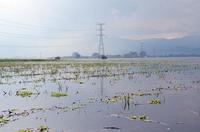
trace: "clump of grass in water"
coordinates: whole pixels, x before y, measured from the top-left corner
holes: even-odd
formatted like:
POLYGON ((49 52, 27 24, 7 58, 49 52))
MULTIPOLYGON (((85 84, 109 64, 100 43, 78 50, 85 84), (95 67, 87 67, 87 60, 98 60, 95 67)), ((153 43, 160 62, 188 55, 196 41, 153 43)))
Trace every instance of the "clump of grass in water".
POLYGON ((137 115, 133 115, 128 118, 131 120, 138 120, 143 121, 147 120, 148 117, 146 115, 142 115, 136 116, 137 115))
POLYGON ((139 93, 131 93, 132 96, 150 96, 152 94, 150 93, 145 93, 141 92, 139 93))
MULTIPOLYGON (((49 127, 45 125, 42 125, 38 127, 37 130, 39 132, 47 132, 49 129, 49 127)), ((33 132, 33 130, 27 129, 21 129, 16 132, 33 132)))
POLYGON ((32 132, 34 131, 30 130, 21 129, 16 132, 32 132))
POLYGON ((31 97, 33 94, 34 93, 30 91, 25 88, 22 88, 22 89, 16 92, 16 96, 27 97, 31 97))
POLYGON ((68 96, 66 93, 58 92, 52 92, 51 95, 53 97, 59 97, 68 96))
POLYGON ((39 132, 43 132, 48 130, 49 128, 49 127, 45 125, 41 125, 38 129, 39 132))
POLYGON ((116 96, 108 98, 107 98, 104 100, 102 101, 108 104, 116 103, 121 100, 124 99, 122 98, 126 96, 116 96))
POLYGON ((161 103, 160 99, 151 99, 149 102, 149 104, 161 104, 161 103))
POLYGON ((2 116, 1 118, 0 116, 0 125, 7 124, 10 120, 2 116))

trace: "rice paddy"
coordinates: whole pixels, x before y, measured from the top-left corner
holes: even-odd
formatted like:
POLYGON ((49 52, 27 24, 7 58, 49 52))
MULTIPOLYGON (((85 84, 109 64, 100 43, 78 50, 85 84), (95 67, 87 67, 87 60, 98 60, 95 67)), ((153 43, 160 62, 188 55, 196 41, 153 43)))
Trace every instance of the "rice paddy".
POLYGON ((62 131, 71 132, 95 132, 114 131, 127 132, 134 131, 143 132, 160 131, 164 132, 171 131, 181 132, 196 131, 200 130, 200 106, 199 102, 200 98, 200 63, 199 58, 156 58, 158 59, 103 60, 105 61, 95 60, 79 60, 57 61, 8 61, 0 62, 0 131, 17 132, 43 132, 47 131, 58 132, 62 131))

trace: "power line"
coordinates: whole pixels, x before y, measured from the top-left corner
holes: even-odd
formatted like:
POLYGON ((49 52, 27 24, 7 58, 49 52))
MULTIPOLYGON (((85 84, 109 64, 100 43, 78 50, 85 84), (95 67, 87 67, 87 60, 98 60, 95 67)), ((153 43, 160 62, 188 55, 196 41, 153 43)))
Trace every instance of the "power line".
POLYGON ((67 45, 0 45, 1 48, 5 47, 6 48, 50 48, 48 47, 54 48, 63 47, 67 47, 67 45))
POLYGON ((15 38, 24 39, 77 39, 82 37, 80 36, 66 36, 60 37, 46 36, 36 35, 32 34, 18 33, 8 32, 0 31, 1 36, 0 37, 8 37, 9 39, 13 38, 11 39, 15 38), (5 36, 2 36, 3 35, 5 36))
POLYGON ((6 25, 13 24, 15 25, 10 25, 13 27, 21 28, 26 29, 33 29, 37 28, 42 29, 47 29, 47 31, 51 30, 56 31, 64 31, 62 32, 71 31, 75 31, 73 32, 78 31, 91 31, 91 29, 86 29, 78 28, 80 29, 76 28, 70 28, 68 29, 64 28, 52 27, 41 25, 34 24, 30 24, 22 23, 14 21, 2 19, 0 17, 0 21, 5 23, 2 24, 6 25))
MULTIPOLYGON (((34 40, 34 39, 38 40, 38 39, 42 40, 57 39, 78 39, 82 37, 78 35, 72 36, 66 36, 53 37, 52 35, 56 36, 60 35, 55 33, 66 32, 75 32, 73 33, 79 32, 77 33, 84 32, 92 32, 95 30, 84 28, 71 28, 71 29, 52 27, 42 25, 38 25, 22 23, 10 20, 8 20, 0 18, 1 26, 3 21, 3 25, 7 25, 9 29, 13 27, 16 28, 23 29, 24 32, 24 28, 27 31, 35 31, 33 32, 38 34, 37 35, 33 34, 20 33, 8 32, 0 31, 1 36, 0 37, 4 38, 13 39, 23 39, 34 40), (42 35, 44 30, 45 34, 45 36, 42 35), (35 30, 36 28, 41 29, 39 30, 35 30), (49 33, 46 33, 47 32, 49 33)), ((20 31, 22 30, 18 30, 16 31, 20 31)))
MULTIPOLYGON (((75 32, 79 33, 80 34, 80 31, 91 32, 93 32, 93 30, 85 30, 79 29, 81 30, 75 29, 60 29, 56 31, 60 31, 58 32, 54 32, 54 31, 52 32, 48 30, 45 31, 49 32, 44 34, 46 35, 44 36, 43 34, 45 33, 40 32, 41 31, 42 31, 44 30, 39 30, 39 31, 39 32, 36 31, 35 33, 35 29, 33 33, 35 34, 29 34, 31 33, 28 34, 23 32, 29 32, 27 31, 22 31, 18 30, 16 30, 21 32, 19 33, 17 33, 9 31, 10 32, 6 31, 0 31, 1 36, 0 37, 5 37, 5 36, 11 38, 29 39, 77 39, 82 37, 79 35, 77 37, 76 33, 75 32), (71 32, 71 31, 75 33, 75 35, 71 36, 72 35, 70 34, 69 34, 70 36, 66 36, 66 35, 64 36, 54 37, 51 35, 58 36, 59 34, 63 35, 59 32, 61 31, 62 32, 67 32, 67 31, 71 32), (36 35, 35 35, 36 32, 38 34, 36 35), (4 36, 2 36, 3 34, 4 36), (24 33, 21 33, 22 32, 24 33), (50 35, 52 36, 49 36, 50 35)), ((23 29, 27 29, 25 28, 23 27, 23 29)), ((33 30, 28 30, 31 31, 33 30)), ((20 25, 19 27, 21 27, 20 25)), ((52 27, 51 29, 53 29, 52 27)))

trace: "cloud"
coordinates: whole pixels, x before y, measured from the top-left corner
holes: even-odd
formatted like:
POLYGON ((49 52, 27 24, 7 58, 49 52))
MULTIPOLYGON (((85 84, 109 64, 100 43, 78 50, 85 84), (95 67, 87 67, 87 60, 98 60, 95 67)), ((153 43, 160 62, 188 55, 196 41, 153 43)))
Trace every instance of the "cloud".
MULTIPOLYGON (((200 0, 119 0, 86 0, 82 1, 78 0, 16 0, 0 0, 0 31, 1 39, 0 41, 1 45, 13 45, 13 47, 6 48, 7 52, 10 48, 14 52, 9 52, 16 56, 20 55, 24 50, 18 45, 27 45, 25 52, 30 55, 38 55, 41 51, 45 56, 60 55, 70 55, 72 51, 77 51, 83 54, 90 54, 98 49, 96 24, 100 22, 105 22, 105 47, 112 53, 114 48, 118 51, 122 51, 121 47, 130 49, 134 45, 131 40, 158 39, 170 39, 179 38, 193 34, 200 33, 200 0), (129 42, 121 42, 115 47, 116 43, 122 38, 129 42), (27 46, 34 47, 35 45, 35 52, 27 46), (47 39, 49 38, 67 38, 65 39, 47 39), (78 31, 85 28, 89 32, 83 31, 78 31), (129 43, 130 43, 130 47, 128 47, 123 45, 129 43), (74 31, 66 31, 63 29, 71 29, 74 31), (44 48, 37 47, 37 45, 43 45, 44 48), (108 38, 113 41, 107 42, 108 38), (112 45, 107 48, 108 44, 112 45), (51 45, 48 47, 44 47, 47 45, 51 45)), ((6 54, 2 52, 5 48, 1 50, 1 54, 1 55, 6 54)))
POLYGON ((109 33, 116 37, 135 39, 146 39, 161 38, 165 39, 178 38, 188 35, 200 32, 200 18, 200 4, 199 0, 152 0, 148 1, 144 0, 132 0, 132 4, 137 4, 136 9, 129 14, 131 15, 126 16, 119 13, 123 10, 115 9, 112 10, 112 16, 110 20, 109 20, 108 28, 114 32, 109 33))
POLYGON ((176 32, 172 33, 165 33, 151 34, 136 35, 131 35, 123 37, 121 38, 124 39, 137 40, 141 40, 156 39, 169 39, 169 40, 171 39, 182 38, 186 36, 186 33, 179 32, 176 32))

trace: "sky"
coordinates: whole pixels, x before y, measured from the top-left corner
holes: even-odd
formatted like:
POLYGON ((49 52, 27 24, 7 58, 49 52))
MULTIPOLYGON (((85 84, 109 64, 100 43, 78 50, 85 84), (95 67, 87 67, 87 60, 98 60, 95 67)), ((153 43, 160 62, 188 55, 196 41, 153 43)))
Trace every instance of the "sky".
MULTIPOLYGON (((126 52, 129 50, 139 50, 139 44, 144 41, 161 39, 162 40, 168 40, 181 39, 186 37, 200 34, 200 0, 0 0, 0 58, 34 57, 66 56, 70 55, 75 51, 79 52, 83 55, 90 55, 94 52, 98 52, 98 28, 97 24, 102 22, 105 23, 104 30, 104 41, 106 54, 118 54, 126 52)), ((191 44, 185 45, 191 48, 191 44)))

